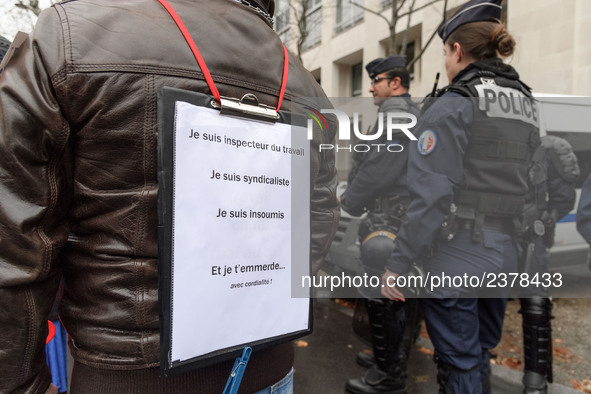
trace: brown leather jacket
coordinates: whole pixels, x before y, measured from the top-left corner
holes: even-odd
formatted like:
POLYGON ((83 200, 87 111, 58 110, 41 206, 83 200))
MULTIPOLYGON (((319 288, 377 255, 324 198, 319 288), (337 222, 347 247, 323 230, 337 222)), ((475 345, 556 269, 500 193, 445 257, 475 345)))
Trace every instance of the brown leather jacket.
MULTIPOLYGON (((43 355, 49 313, 62 273, 66 284, 59 314, 71 339, 70 349, 76 361, 97 368, 129 370, 158 366, 159 349, 157 246, 157 93, 165 86, 210 93, 191 51, 170 16, 156 0, 78 0, 55 5, 41 14, 32 36, 17 49, 0 77, 0 392, 43 392, 50 382, 43 355)), ((239 97, 251 91, 266 105, 276 107, 283 66, 283 46, 266 19, 254 9, 232 0, 171 1, 200 50, 222 96, 239 97)), ((335 128, 328 133, 316 133, 311 145, 312 263, 317 269, 332 240, 339 216, 335 193, 336 179, 333 152, 319 153, 317 144, 330 142, 334 138, 335 128)), ((289 111, 295 102, 316 107, 307 97, 326 97, 311 75, 291 55, 287 90, 282 108, 289 111)))

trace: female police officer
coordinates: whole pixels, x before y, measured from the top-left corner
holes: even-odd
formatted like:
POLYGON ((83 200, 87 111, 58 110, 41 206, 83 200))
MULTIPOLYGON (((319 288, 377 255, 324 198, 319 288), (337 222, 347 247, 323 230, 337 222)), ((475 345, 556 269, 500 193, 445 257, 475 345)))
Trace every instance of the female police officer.
POLYGON ((444 43, 445 65, 450 85, 438 92, 426 107, 415 129, 419 138, 409 157, 408 182, 412 199, 407 214, 408 220, 402 227, 384 276, 382 294, 391 299, 404 299, 396 277, 408 271, 412 261, 421 262, 433 285, 431 297, 422 299, 421 303, 429 334, 435 348, 440 392, 456 394, 490 392, 488 350, 496 346, 500 338, 505 308, 505 292, 483 292, 483 288, 494 285, 507 291, 506 272, 516 270, 517 262, 516 236, 526 224, 521 220, 529 190, 528 167, 532 154, 539 142, 537 109, 527 86, 520 82, 516 71, 500 59, 513 53, 515 42, 501 22, 501 0, 471 0, 454 14, 438 31, 444 43))

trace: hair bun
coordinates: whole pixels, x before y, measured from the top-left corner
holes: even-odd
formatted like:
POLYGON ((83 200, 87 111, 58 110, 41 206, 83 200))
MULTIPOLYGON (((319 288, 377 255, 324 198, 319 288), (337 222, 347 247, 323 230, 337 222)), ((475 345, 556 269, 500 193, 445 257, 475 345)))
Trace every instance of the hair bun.
POLYGON ((506 30, 504 25, 500 25, 493 33, 491 42, 501 57, 507 57, 513 54, 515 47, 516 43, 513 37, 506 30))

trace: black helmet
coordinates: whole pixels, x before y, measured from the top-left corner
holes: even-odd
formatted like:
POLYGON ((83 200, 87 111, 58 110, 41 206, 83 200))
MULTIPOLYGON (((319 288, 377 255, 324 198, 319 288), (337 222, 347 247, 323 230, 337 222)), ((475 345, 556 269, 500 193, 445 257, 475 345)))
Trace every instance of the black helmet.
POLYGON ((363 239, 360 249, 360 258, 362 263, 368 274, 380 275, 384 273, 387 259, 389 258, 393 250, 396 236, 392 230, 382 229, 371 233, 363 239))
MULTIPOLYGON (((384 273, 387 260, 390 256, 393 250, 396 236, 392 230, 387 228, 374 231, 367 235, 361 244, 360 251, 360 259, 365 273, 371 277, 377 277, 379 282, 381 282, 381 278, 384 273)), ((366 287, 360 286, 357 290, 361 296, 367 298, 381 298, 381 288, 374 285, 370 285, 366 287)))

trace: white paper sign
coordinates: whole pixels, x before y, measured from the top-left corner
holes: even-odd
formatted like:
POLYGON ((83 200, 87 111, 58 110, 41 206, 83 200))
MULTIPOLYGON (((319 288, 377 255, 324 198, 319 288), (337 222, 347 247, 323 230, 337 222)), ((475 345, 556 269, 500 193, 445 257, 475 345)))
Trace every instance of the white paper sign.
POLYGON ((177 101, 175 119, 175 146, 172 271, 172 328, 171 361, 183 361, 219 350, 308 329, 309 298, 291 298, 291 259, 298 254, 309 262, 310 234, 309 225, 309 143, 304 129, 281 123, 269 124, 220 115, 219 111, 177 101))

